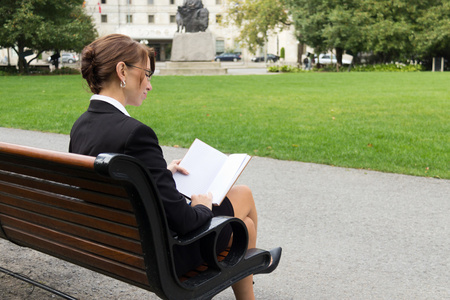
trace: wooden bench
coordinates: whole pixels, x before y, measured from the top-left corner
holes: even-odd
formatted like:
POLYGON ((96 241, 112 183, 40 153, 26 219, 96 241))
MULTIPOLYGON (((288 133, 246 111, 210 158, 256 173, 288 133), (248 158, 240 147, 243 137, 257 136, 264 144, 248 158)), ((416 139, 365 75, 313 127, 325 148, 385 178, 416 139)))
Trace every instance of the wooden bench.
POLYGON ((270 252, 258 249, 246 250, 248 235, 244 223, 236 218, 216 217, 202 228, 184 237, 171 237, 162 204, 148 170, 137 160, 129 156, 117 154, 100 154, 98 158, 33 148, 0 142, 0 237, 22 246, 26 246, 150 291, 164 299, 208 299, 249 275, 266 269, 270 262, 270 252), (180 247, 201 240, 206 265, 182 278, 176 277, 172 252, 173 247, 180 247), (233 231, 233 244, 228 254, 221 259, 217 257, 214 249, 218 233, 226 224, 231 224, 233 231))

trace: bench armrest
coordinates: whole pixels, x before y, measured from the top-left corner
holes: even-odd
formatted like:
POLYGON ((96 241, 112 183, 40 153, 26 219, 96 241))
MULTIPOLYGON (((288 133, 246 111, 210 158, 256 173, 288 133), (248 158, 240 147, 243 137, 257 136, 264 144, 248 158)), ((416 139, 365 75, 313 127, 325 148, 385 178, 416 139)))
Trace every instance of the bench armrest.
POLYGON ((246 253, 248 244, 248 234, 247 229, 243 221, 235 217, 223 216, 212 217, 212 219, 199 228, 185 235, 175 238, 175 245, 184 246, 200 240, 203 259, 207 262, 210 268, 221 269, 225 267, 233 266, 243 259, 246 253), (233 236, 233 242, 229 252, 225 259, 223 261, 219 262, 217 258, 216 247, 218 237, 222 229, 228 225, 232 226, 233 236))

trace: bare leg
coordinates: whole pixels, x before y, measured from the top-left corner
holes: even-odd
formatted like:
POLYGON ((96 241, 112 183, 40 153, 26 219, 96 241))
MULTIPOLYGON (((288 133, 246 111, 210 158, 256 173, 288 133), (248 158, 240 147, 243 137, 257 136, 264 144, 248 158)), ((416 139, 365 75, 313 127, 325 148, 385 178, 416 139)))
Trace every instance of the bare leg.
MULTIPOLYGON (((249 241, 248 248, 251 249, 256 247, 257 230, 257 215, 256 208, 251 190, 246 186, 234 186, 227 195, 233 206, 235 217, 243 220, 247 228, 249 236, 249 241)), ((235 296, 237 300, 248 300, 255 299, 253 288, 253 275, 252 275, 245 278, 232 286, 235 296)))

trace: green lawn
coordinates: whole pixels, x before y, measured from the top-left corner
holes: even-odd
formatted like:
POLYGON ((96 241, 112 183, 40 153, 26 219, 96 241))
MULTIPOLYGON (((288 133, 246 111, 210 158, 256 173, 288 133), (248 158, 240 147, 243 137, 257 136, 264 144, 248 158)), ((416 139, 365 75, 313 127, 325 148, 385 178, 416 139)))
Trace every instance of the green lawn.
MULTIPOLYGON (((360 168, 399 173, 450 179, 450 73, 309 73, 243 76, 155 76, 152 80, 154 89, 141 108, 128 107, 129 114, 154 128, 162 145, 187 147, 197 137, 225 152, 245 152, 253 155, 355 168, 360 168)), ((90 94, 80 76, 2 76, 0 80, 1 117, 0 126, 63 133, 68 134, 74 121, 87 107, 90 94)))

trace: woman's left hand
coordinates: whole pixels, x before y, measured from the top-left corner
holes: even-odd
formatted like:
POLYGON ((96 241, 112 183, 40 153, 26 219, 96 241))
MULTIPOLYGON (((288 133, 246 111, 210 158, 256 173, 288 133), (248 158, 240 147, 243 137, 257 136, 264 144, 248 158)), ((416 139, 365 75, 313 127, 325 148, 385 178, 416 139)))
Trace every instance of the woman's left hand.
POLYGON ((179 160, 174 160, 166 167, 173 173, 171 174, 176 174, 174 173, 179 172, 185 175, 187 175, 190 173, 184 168, 179 166, 181 159, 177 159, 179 160))

